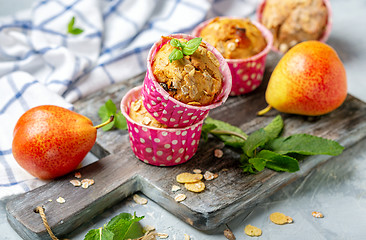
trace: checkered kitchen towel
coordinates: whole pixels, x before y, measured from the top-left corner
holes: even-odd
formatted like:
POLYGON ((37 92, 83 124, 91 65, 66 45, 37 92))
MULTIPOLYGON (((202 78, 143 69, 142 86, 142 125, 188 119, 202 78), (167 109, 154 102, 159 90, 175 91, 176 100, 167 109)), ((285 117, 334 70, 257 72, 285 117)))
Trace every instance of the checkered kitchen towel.
POLYGON ((12 132, 18 118, 27 110, 38 105, 49 104, 57 105, 72 109, 73 102, 91 93, 108 85, 125 80, 146 70, 146 59, 149 48, 160 36, 175 33, 188 33, 198 24, 205 19, 220 15, 244 17, 252 13, 256 6, 257 0, 116 0, 43 0, 35 3, 32 9, 0 20, 0 199, 11 195, 28 191, 45 183, 31 176, 18 165, 12 155, 11 145, 12 141, 12 132), (75 17, 75 26, 85 31, 78 35, 67 34, 67 27, 72 17, 75 17))

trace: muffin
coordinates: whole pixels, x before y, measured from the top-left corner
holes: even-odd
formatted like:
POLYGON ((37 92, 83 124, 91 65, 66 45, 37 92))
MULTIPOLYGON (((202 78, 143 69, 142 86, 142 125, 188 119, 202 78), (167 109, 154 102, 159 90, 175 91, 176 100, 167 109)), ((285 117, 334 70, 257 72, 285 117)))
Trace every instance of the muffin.
POLYGON ((210 22, 201 30, 200 35, 203 39, 212 45, 217 48, 224 58, 229 59, 245 59, 255 55, 262 51, 267 45, 266 41, 261 32, 249 19, 221 18, 215 18, 210 22))
POLYGON ((139 98, 132 102, 129 111, 129 115, 132 120, 140 124, 157 128, 164 128, 168 127, 166 125, 159 122, 148 112, 143 104, 142 98, 140 96, 139 98))
MULTIPOLYGON (((201 43, 197 50, 191 55, 185 56, 181 59, 170 62, 168 58, 174 47, 170 44, 164 44, 155 56, 153 60, 152 70, 154 75, 161 86, 168 92, 170 96, 183 103, 193 105, 207 105, 213 102, 215 98, 221 90, 223 77, 219 69, 220 65, 216 57, 212 52, 208 51, 205 43, 201 42, 201 43)), ((184 44, 188 40, 185 39, 177 39, 184 44)), ((164 37, 169 42, 172 38, 170 37, 164 37)))
POLYGON ((225 60, 219 52, 212 46, 204 42, 201 43, 196 50, 186 56, 181 55, 182 58, 170 61, 169 56, 175 48, 172 46, 171 41, 183 44, 193 39, 193 36, 182 34, 175 34, 167 37, 163 37, 153 45, 149 53, 147 61, 147 71, 144 81, 142 91, 142 101, 148 112, 159 122, 169 127, 187 127, 199 122, 208 114, 209 110, 217 107, 226 101, 231 89, 232 80, 230 70, 225 60))
MULTIPOLYGON (((150 121, 147 125, 134 120, 131 116, 136 116, 136 112, 139 114, 144 108, 143 104, 140 105, 141 101, 141 92, 142 86, 131 89, 122 99, 121 104, 121 113, 125 116, 127 123, 129 135, 129 139, 132 150, 137 157, 137 158, 146 163, 157 166, 172 166, 186 162, 194 156, 198 148, 203 122, 202 120, 192 125, 182 128, 161 128, 153 126, 150 121)), ((203 119, 208 115, 206 114, 203 119)))
POLYGON ((272 47, 272 34, 264 26, 257 22, 244 18, 219 17, 207 20, 199 25, 193 30, 192 35, 197 37, 201 37, 210 44, 216 47, 218 50, 224 57, 230 69, 232 76, 232 86, 230 94, 231 96, 246 94, 256 89, 262 82, 266 58, 268 53, 272 47))
POLYGON ((329 2, 321 0, 266 0, 263 4, 260 20, 262 24, 268 28, 272 32, 274 39, 274 48, 279 50, 281 52, 285 52, 290 48, 300 42, 310 40, 320 40, 325 35, 328 24, 330 20, 329 2))

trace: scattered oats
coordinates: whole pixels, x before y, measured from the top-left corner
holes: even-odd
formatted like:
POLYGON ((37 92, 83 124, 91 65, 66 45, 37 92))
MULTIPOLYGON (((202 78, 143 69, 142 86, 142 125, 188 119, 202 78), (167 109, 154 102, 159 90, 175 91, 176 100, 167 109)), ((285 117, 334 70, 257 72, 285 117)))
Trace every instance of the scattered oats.
POLYGON ((147 225, 143 227, 143 233, 148 233, 154 231, 155 231, 155 227, 153 226, 147 225))
POLYGON ((147 204, 148 200, 147 199, 140 196, 138 194, 134 194, 133 196, 133 200, 138 204, 143 205, 147 204))
POLYGON ((225 168, 220 171, 224 172, 229 171, 229 169, 225 168))
POLYGON ((200 181, 203 177, 202 174, 193 174, 185 172, 186 173, 182 173, 176 176, 176 181, 180 183, 192 183, 200 181))
POLYGON ((221 158, 223 155, 223 151, 220 149, 215 149, 214 152, 214 156, 218 158, 221 158))
POLYGON ((159 233, 157 234, 160 239, 165 239, 169 237, 169 235, 165 233, 159 233))
POLYGON ((214 173, 214 179, 218 178, 219 174, 218 173, 214 173))
POLYGON ((280 225, 286 224, 288 223, 292 223, 293 221, 294 220, 290 217, 285 215, 285 214, 277 212, 270 214, 270 220, 274 223, 280 225))
POLYGON ((280 43, 279 50, 283 53, 285 53, 289 48, 289 46, 287 44, 283 43, 281 45, 280 43))
POLYGON ((201 174, 203 172, 199 169, 195 169, 192 171, 196 174, 201 174))
POLYGON ((193 192, 199 193, 200 192, 204 191, 205 187, 205 184, 201 181, 194 183, 185 183, 185 188, 190 191, 193 192))
POLYGON ((52 202, 52 199, 48 199, 49 202, 52 202))
POLYGON ((185 200, 186 199, 186 195, 184 194, 180 194, 176 195, 174 199, 175 199, 176 202, 180 202, 185 200))
POLYGON ((81 173, 79 172, 75 172, 75 175, 74 173, 75 178, 76 178, 80 179, 81 177, 81 173))
POLYGON ((56 201, 61 204, 62 204, 66 202, 64 198, 60 197, 59 198, 58 197, 56 201))
POLYGON ((312 211, 312 216, 316 218, 323 218, 324 216, 322 213, 315 211, 313 213, 312 211))
POLYGON ((236 240, 236 238, 232 231, 228 228, 224 230, 224 236, 229 240, 236 240))
POLYGON ((173 185, 171 191, 174 192, 181 190, 181 187, 177 186, 178 185, 173 185))
POLYGON ((215 178, 213 173, 209 171, 206 171, 204 174, 204 179, 210 181, 208 180, 213 180, 215 178))
POLYGON ((244 232, 249 236, 253 236, 251 237, 255 236, 257 237, 262 235, 262 231, 261 229, 251 225, 247 225, 244 230, 244 232))
POLYGON ((94 184, 94 180, 92 179, 83 179, 81 182, 81 187, 85 189, 86 189, 90 186, 94 184))
POLYGON ((70 180, 70 182, 73 186, 77 187, 81 186, 81 182, 78 180, 70 180))
POLYGON ((190 240, 191 239, 189 235, 188 234, 184 234, 184 240, 190 240))

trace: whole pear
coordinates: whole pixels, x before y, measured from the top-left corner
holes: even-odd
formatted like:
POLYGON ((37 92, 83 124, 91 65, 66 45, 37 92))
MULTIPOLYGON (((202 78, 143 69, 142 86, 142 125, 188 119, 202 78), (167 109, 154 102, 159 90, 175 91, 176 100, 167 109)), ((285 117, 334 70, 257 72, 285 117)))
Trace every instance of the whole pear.
POLYGON ((21 116, 17 122, 13 133, 12 152, 15 159, 21 167, 37 178, 44 179, 52 179, 66 174, 72 171, 77 167, 94 145, 97 134, 97 128, 101 126, 93 127, 91 120, 84 116, 65 108, 52 105, 42 105, 31 109, 27 111, 21 116))
POLYGON ((347 81, 345 69, 335 50, 328 45, 318 41, 306 41, 295 46, 284 55, 275 68, 270 78, 265 95, 266 100, 270 107, 258 113, 261 115, 272 107, 281 112, 295 114, 310 116, 316 116, 328 113, 339 107, 344 101, 347 95, 347 81))

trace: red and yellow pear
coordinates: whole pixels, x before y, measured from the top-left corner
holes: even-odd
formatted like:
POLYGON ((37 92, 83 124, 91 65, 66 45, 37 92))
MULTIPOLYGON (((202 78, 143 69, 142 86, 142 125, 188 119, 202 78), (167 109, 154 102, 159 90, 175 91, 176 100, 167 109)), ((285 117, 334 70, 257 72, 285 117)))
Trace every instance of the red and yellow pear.
POLYGON ((295 46, 284 55, 275 68, 271 76, 266 90, 265 97, 269 106, 257 114, 262 115, 272 107, 281 112, 300 115, 315 116, 326 114, 338 108, 344 101, 347 95, 347 83, 346 72, 342 62, 333 48, 326 44, 318 41, 306 41, 295 46))
POLYGON ((52 105, 42 105, 31 109, 27 111, 21 116, 17 122, 13 133, 12 152, 15 159, 21 167, 37 178, 44 179, 52 179, 66 174, 72 171, 77 167, 94 145, 97 134, 97 128, 104 126, 113 120, 113 116, 108 122, 94 127, 91 120, 86 117, 68 109, 52 105))

